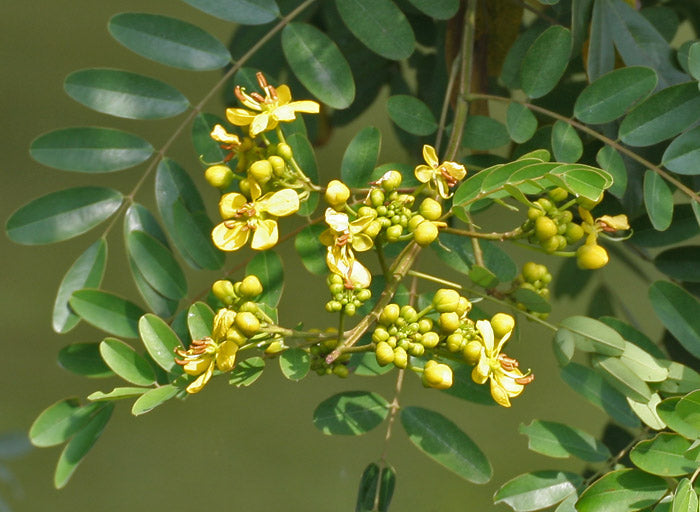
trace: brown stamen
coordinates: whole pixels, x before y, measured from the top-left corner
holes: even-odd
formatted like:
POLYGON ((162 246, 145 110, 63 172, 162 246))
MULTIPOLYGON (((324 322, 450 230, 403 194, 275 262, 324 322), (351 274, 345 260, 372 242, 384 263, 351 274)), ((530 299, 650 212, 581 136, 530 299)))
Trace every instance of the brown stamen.
POLYGON ((246 99, 244 95, 241 87, 237 85, 234 90, 234 93, 237 98, 241 103, 245 103, 246 99))
POLYGON ((263 73, 261 72, 257 72, 256 74, 256 78, 261 88, 264 89, 268 86, 268 83, 263 73))
POLYGON ((526 385, 534 381, 534 374, 529 374, 529 375, 519 378, 515 379, 515 382, 522 385, 526 385))
POLYGON ((250 92, 250 96, 259 103, 265 103, 265 98, 260 94, 256 92, 252 92, 251 94, 250 92))

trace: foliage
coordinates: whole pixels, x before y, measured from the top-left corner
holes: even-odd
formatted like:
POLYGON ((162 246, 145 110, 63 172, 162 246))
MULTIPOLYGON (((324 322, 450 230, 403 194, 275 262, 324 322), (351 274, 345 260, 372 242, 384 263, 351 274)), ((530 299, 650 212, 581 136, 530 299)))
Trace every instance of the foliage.
MULTIPOLYGON (((284 377, 297 382, 311 374, 361 378, 397 370, 396 396, 391 400, 371 391, 341 391, 318 404, 312 423, 327 435, 361 435, 385 423, 389 442, 396 418, 418 450, 469 482, 483 485, 494 474, 487 453, 443 413, 398 401, 405 373, 416 373, 430 394, 442 390, 471 402, 509 407, 535 377, 502 351, 516 329, 515 317, 532 320, 551 333, 562 380, 628 430, 626 447, 611 447, 578 427, 542 419, 520 427, 532 451, 554 458, 575 457, 591 465, 583 474, 553 469, 527 472, 503 484, 493 499, 516 510, 698 510, 696 487, 700 417, 700 322, 698 247, 691 241, 699 233, 700 41, 675 39, 682 20, 697 37, 700 13, 682 2, 629 2, 622 0, 553 0, 523 4, 506 0, 338 0, 334 2, 185 0, 193 7, 234 24, 233 53, 205 30, 187 21, 155 14, 121 13, 109 20, 110 35, 143 58, 187 71, 221 70, 223 77, 195 103, 161 79, 108 68, 78 70, 66 78, 65 90, 75 101, 106 115, 139 120, 172 119, 173 136, 158 148, 139 136, 112 128, 74 127, 39 135, 29 149, 34 160, 56 169, 84 173, 86 184, 33 199, 7 219, 6 234, 18 244, 41 245, 71 239, 103 225, 104 229, 67 271, 58 289, 53 314, 54 331, 67 334, 82 320, 109 335, 95 343, 73 343, 58 352, 60 365, 85 377, 119 377, 127 385, 53 403, 36 419, 28 435, 35 446, 65 445, 55 472, 55 487, 63 487, 106 427, 118 401, 131 401, 133 415, 146 414, 170 400, 201 392, 209 380, 225 373, 234 387, 252 386, 275 358, 284 377), (648 302, 672 340, 662 346, 621 318, 589 313, 550 323, 550 281, 557 296, 576 294, 589 272, 607 265, 611 254, 635 268, 647 261, 668 277, 649 284, 648 302), (277 309, 283 293, 285 266, 274 248, 291 238, 307 271, 325 278, 331 295, 325 309, 339 321, 334 331, 281 326, 277 309), (351 139, 332 181, 322 186, 314 154, 333 130, 361 116, 388 87, 385 109, 413 162, 379 164, 382 134, 366 126, 351 139), (142 297, 121 297, 100 287, 107 262, 107 235, 121 217, 127 257, 125 262, 142 297), (189 171, 166 155, 187 127, 209 184, 220 190, 219 221, 212 221, 189 171), (516 244, 550 257, 570 258, 555 278, 540 261, 517 266, 509 251, 516 244), (144 168, 130 192, 99 185, 100 175, 137 166, 144 168), (235 91, 225 115, 202 112, 209 96, 222 90, 235 91), (518 218, 507 232, 481 227, 498 208, 518 218), (426 272, 414 267, 421 250, 433 251, 444 265, 426 272), (151 212, 135 199, 152 179, 158 212, 151 212), (218 271, 221 277, 207 294, 201 271, 218 271), (499 312, 490 316, 473 305, 478 299, 497 305, 499 312), (285 216, 305 219, 300 229, 289 230, 285 216), (378 270, 366 266, 375 252, 378 270)), ((356 510, 388 510, 399 473, 383 457, 367 466, 360 480, 356 510)), ((600 288, 603 296, 620 284, 611 281, 600 288)))

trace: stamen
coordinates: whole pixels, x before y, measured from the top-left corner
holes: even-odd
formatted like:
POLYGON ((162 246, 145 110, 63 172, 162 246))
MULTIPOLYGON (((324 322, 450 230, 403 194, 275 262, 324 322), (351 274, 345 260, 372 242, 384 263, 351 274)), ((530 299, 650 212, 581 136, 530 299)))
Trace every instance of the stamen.
POLYGON ((257 72, 256 75, 257 80, 261 88, 264 89, 268 86, 268 83, 263 73, 261 72, 257 72))
POLYGON ((526 385, 534 381, 534 374, 530 374, 519 378, 515 379, 515 382, 521 385, 526 385))
POLYGON ((265 98, 260 94, 256 92, 253 92, 249 94, 253 99, 259 103, 265 103, 265 98))
POLYGON ((243 103, 247 100, 242 89, 238 84, 234 89, 234 93, 237 98, 237 99, 243 103))

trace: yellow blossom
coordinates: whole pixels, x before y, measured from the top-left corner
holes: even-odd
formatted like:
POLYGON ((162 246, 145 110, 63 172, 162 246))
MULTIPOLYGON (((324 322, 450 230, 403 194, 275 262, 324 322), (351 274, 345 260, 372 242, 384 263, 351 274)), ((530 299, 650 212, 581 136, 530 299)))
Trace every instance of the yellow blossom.
POLYGON ((290 215, 298 211, 300 205, 297 193, 291 189, 284 189, 274 192, 270 192, 261 197, 259 188, 251 188, 252 199, 250 203, 245 196, 236 192, 226 194, 222 196, 219 207, 221 215, 224 221, 215 227, 212 232, 212 240, 219 249, 226 251, 236 251, 246 244, 252 232, 251 248, 255 250, 265 250, 274 246, 278 240, 278 233, 277 218, 290 215))
POLYGON ((417 179, 422 183, 427 183, 431 189, 436 190, 439 195, 445 199, 451 197, 450 189, 466 176, 466 170, 463 165, 451 161, 447 161, 440 163, 437 157, 435 149, 431 146, 427 144, 423 146, 423 156, 427 165, 423 164, 417 166, 414 171, 417 179))
POLYGON ((249 133, 252 138, 262 132, 275 129, 279 122, 289 122, 295 120, 297 112, 308 113, 318 113, 320 108, 318 103, 310 100, 292 101, 290 89, 287 85, 282 85, 276 88, 268 84, 262 73, 258 72, 256 76, 259 84, 265 95, 264 97, 257 92, 247 93, 243 87, 236 86, 234 93, 246 108, 230 108, 226 110, 227 119, 236 126, 249 126, 249 133))
POLYGON ((511 335, 513 330, 508 330, 496 346, 492 324, 487 320, 476 321, 476 326, 481 335, 483 342, 479 359, 472 372, 472 379, 479 384, 483 384, 490 379, 490 388, 493 399, 500 405, 504 407, 510 407, 510 398, 516 397, 521 394, 526 384, 530 383, 535 377, 531 374, 524 375, 519 369, 517 360, 508 357, 500 351, 511 335))
POLYGON ((325 219, 330 228, 322 233, 320 237, 322 243, 328 247, 326 258, 327 265, 332 272, 344 278, 347 287, 353 287, 357 285, 363 288, 369 287, 371 280, 371 274, 367 268, 355 259, 353 249, 359 252, 366 251, 373 247, 373 241, 371 237, 363 232, 373 220, 373 216, 367 215, 350 222, 347 214, 336 211, 332 208, 326 208, 325 219))

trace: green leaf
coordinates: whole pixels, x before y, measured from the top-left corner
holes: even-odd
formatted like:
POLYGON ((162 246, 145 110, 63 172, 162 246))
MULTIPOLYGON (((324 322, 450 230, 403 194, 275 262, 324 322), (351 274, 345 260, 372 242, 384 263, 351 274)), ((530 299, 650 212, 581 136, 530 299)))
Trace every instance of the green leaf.
POLYGON ((250 261, 246 267, 246 275, 256 275, 259 279, 263 287, 263 292, 256 302, 263 302, 274 308, 278 305, 283 291, 284 279, 282 262, 277 253, 271 250, 267 250, 259 253, 250 261))
POLYGON ((510 139, 507 129, 502 123, 490 117, 478 115, 468 116, 464 129, 462 141, 462 146, 475 150, 484 150, 484 151, 503 146, 509 143, 510 139))
POLYGON ((113 69, 84 69, 71 74, 64 80, 64 88, 68 95, 80 103, 96 111, 119 117, 133 119, 161 119, 175 116, 185 111, 189 105, 188 99, 172 86, 158 80, 139 74, 113 69))
POLYGON ((520 71, 520 85, 524 92, 531 98, 539 98, 550 92, 557 84, 566 70, 571 52, 572 40, 571 32, 558 24, 549 28, 539 35, 527 51, 522 61, 520 71))
POLYGON ((300 348, 292 348, 283 352, 279 358, 279 364, 283 375, 289 380, 298 381, 302 379, 308 374, 310 367, 310 358, 308 352, 300 348))
POLYGON ((658 404, 656 410, 660 418, 670 429, 691 440, 694 440, 700 437, 700 425, 692 425, 686 422, 680 414, 676 411, 676 407, 681 398, 677 396, 665 399, 658 404))
POLYGON ((123 197, 120 192, 112 189, 99 187, 76 187, 48 194, 34 200, 15 211, 6 222, 6 230, 9 238, 17 243, 28 245, 37 245, 58 242, 78 236, 88 231, 110 217, 122 204, 123 197))
POLYGON ((588 52, 586 66, 590 82, 592 82, 614 69, 615 62, 615 50, 612 37, 611 19, 606 15, 604 3, 600 1, 595 1, 593 5, 590 29, 586 23, 582 23, 582 31, 586 34, 580 39, 588 38, 588 52))
POLYGON ((687 204, 674 205, 672 222, 669 228, 662 232, 656 230, 647 216, 643 216, 632 221, 631 225, 634 232, 632 239, 633 243, 645 247, 662 247, 679 243, 692 238, 700 233, 700 228, 694 214, 692 206, 687 204))
POLYGON ((389 404, 382 396, 375 393, 360 391, 349 391, 334 395, 320 403, 315 410, 313 416, 314 425, 326 435, 361 435, 378 426, 387 416, 389 409, 389 404))
POLYGON ((610 174, 613 178, 613 185, 610 187, 609 192, 620 199, 624 194, 626 190, 628 181, 627 176, 627 170, 620 154, 611 146, 605 144, 599 151, 596 156, 596 161, 601 168, 610 174))
POLYGON ((664 429, 667 426, 659 416, 656 410, 657 405, 662 401, 658 393, 653 393, 650 399, 647 401, 640 402, 633 400, 628 397, 627 401, 634 413, 651 429, 658 430, 664 429))
POLYGON ((104 393, 100 391, 92 392, 87 398, 91 401, 95 402, 102 401, 108 401, 119 400, 129 398, 137 397, 148 391, 148 388, 138 387, 118 387, 107 393, 104 393))
POLYGON ((672 283, 663 281, 657 281, 649 287, 649 296, 653 309, 664 325, 686 350, 696 357, 700 359, 700 304, 697 299, 680 287, 672 283))
POLYGON ((216 124, 225 125, 225 121, 219 117, 215 115, 207 113, 200 113, 194 119, 192 123, 191 134, 194 148, 201 161, 210 164, 224 161, 229 152, 221 148, 221 144, 211 138, 210 134, 216 124))
POLYGON ((530 139, 535 133, 538 123, 536 118, 529 108, 519 103, 513 102, 508 106, 506 117, 506 125, 509 136, 515 142, 520 144, 530 139))
POLYGON ((602 443, 589 434, 577 428, 562 423, 537 420, 533 420, 530 425, 521 424, 519 428, 520 433, 528 436, 528 449, 554 458, 567 458, 572 455, 588 462, 601 462, 607 460, 611 455, 607 447, 602 443))
POLYGON ((353 102, 355 95, 355 85, 350 68, 346 60, 334 42, 318 29, 308 24, 295 22, 287 25, 282 32, 282 46, 287 62, 297 78, 308 90, 320 100, 335 109, 345 109, 353 102))
POLYGON ((655 360, 655 358, 637 345, 626 341, 624 352, 620 357, 620 361, 642 380, 646 382, 663 382, 668 376, 668 370, 655 360))
POLYGON ((210 34, 195 25, 173 18, 160 15, 143 13, 122 13, 111 17, 108 26, 109 32, 116 40, 137 54, 165 65, 188 70, 199 71, 218 69, 231 63, 231 56, 225 46, 210 34))
MULTIPOLYGON (((663 359, 666 357, 665 353, 644 334, 633 327, 614 317, 609 317, 605 316, 599 318, 599 320, 614 329, 627 341, 633 343, 656 358, 663 359)), ((625 345, 625 350, 627 350, 627 345, 625 345)))
POLYGON ((438 126, 436 119, 428 106, 422 101, 414 96, 401 94, 389 97, 387 101, 387 108, 390 119, 400 128, 409 133, 420 136, 425 136, 430 135, 436 131, 438 126))
POLYGON ((473 483, 484 484, 492 478, 492 467, 485 455, 466 433, 451 421, 435 411, 418 407, 402 407, 400 415, 402 424, 413 444, 426 455, 459 476, 473 483))
POLYGON ((657 76, 653 69, 639 66, 632 66, 618 69, 605 74, 586 87, 577 98, 574 108, 574 115, 583 122, 593 124, 602 124, 611 122, 621 117, 636 103, 650 94, 655 89, 657 82, 657 76))
POLYGON ((524 288, 519 288, 513 293, 513 298, 519 303, 523 304, 528 311, 539 313, 549 313, 551 310, 551 306, 549 302, 535 291, 524 288))
POLYGON ((560 329, 556 332, 552 342, 552 346, 554 354, 560 367, 564 367, 570 363, 575 353, 575 342, 573 333, 564 329, 560 329))
POLYGON ((168 298, 175 300, 181 300, 187 293, 187 284, 185 276, 169 249, 160 242, 144 232, 136 230, 129 233, 127 237, 127 249, 136 266, 147 282, 158 292, 168 298))
POLYGON ((583 483, 583 478, 576 474, 568 472, 548 470, 546 471, 537 471, 520 475, 505 483, 494 495, 494 504, 504 503, 508 505, 516 512, 526 512, 538 510, 549 507, 558 503, 576 491, 577 487, 583 483))
POLYGON ((79 317, 69 308, 68 301, 74 291, 85 288, 99 288, 104 272, 107 255, 107 244, 105 238, 101 238, 95 242, 84 252, 80 255, 66 273, 60 284, 54 304, 52 319, 52 325, 55 332, 60 333, 66 333, 75 327, 79 321, 79 317))
POLYGON ((553 127, 551 137, 551 142, 554 155, 557 161, 574 163, 580 159, 583 153, 583 144, 574 127, 563 121, 557 121, 553 127))
POLYGON ((328 273, 328 269, 325 260, 326 248, 320 241, 319 237, 321 233, 325 231, 324 227, 317 224, 313 224, 304 228, 295 238, 295 248, 301 259, 306 269, 313 274, 318 275, 324 275, 328 273))
POLYGON ((683 478, 677 487, 674 495, 672 507, 672 512, 696 512, 698 509, 698 497, 689 479, 683 478))
POLYGON ((175 348, 183 348, 179 339, 172 329, 161 319, 155 315, 151 314, 146 314, 138 321, 138 327, 141 339, 147 351, 153 360, 162 368, 168 372, 172 372, 180 368, 175 362, 175 348))
POLYGON ((457 398, 482 405, 492 406, 496 404, 492 397, 488 386, 476 384, 471 377, 472 368, 465 365, 449 361, 445 361, 453 370, 453 385, 449 388, 441 391, 446 394, 457 398))
POLYGON ((245 387, 249 386, 257 380, 262 374, 265 364, 264 360, 260 357, 252 357, 237 363, 233 370, 229 374, 229 383, 238 387, 245 387))
POLYGON ((373 512, 375 509, 375 502, 377 498, 377 491, 379 484, 379 480, 381 475, 379 467, 376 463, 370 463, 362 473, 360 483, 356 505, 355 512, 373 512))
POLYGON ((647 170, 644 175, 644 204, 650 220, 652 224, 657 231, 663 231, 669 228, 672 220, 674 207, 672 193, 669 187, 661 176, 650 170, 647 170))
POLYGON ((415 47, 415 37, 410 24, 399 8, 390 0, 336 0, 335 4, 344 23, 357 39, 374 52, 385 58, 393 60, 402 60, 407 58, 412 54, 415 47))
MULTIPOLYGON (((439 239, 442 246, 430 245, 443 261, 456 270, 468 276, 471 267, 475 262, 472 246, 468 243, 464 244, 464 237, 447 233, 441 233, 439 239)), ((484 265, 502 282, 512 281, 518 273, 517 267, 509 255, 496 245, 483 240, 479 242, 483 253, 484 265)))
POLYGON ((146 413, 159 406, 165 402, 175 397, 180 390, 181 389, 171 384, 168 384, 149 390, 138 398, 134 403, 132 407, 132 413, 135 417, 146 413))
POLYGON ((696 80, 700 80, 700 42, 695 42, 689 47, 688 54, 688 70, 692 77, 696 80))
POLYGON ((641 402, 646 402, 650 400, 652 395, 651 391, 646 383, 621 361, 621 359, 613 356, 602 356, 594 355, 592 358, 593 367, 604 370, 604 375, 610 383, 626 396, 633 400, 641 402))
POLYGON ((694 124, 700 116, 700 91, 695 83, 686 83, 669 87, 653 95, 633 109, 622 122, 619 129, 619 136, 624 143, 633 146, 649 146, 665 140, 680 133, 694 124))
POLYGON ((675 411, 677 414, 679 419, 696 429, 700 429, 700 390, 694 390, 681 398, 676 405, 675 411))
POLYGON ((664 366, 667 368, 668 376, 666 380, 661 383, 660 390, 666 393, 686 393, 700 388, 700 374, 694 370, 680 363, 673 361, 663 361, 664 366))
POLYGON ((70 307, 84 320, 95 327, 113 335, 126 338, 136 338, 138 334, 138 320, 145 313, 141 308, 129 301, 110 293, 92 289, 83 289, 73 293, 69 301, 70 307))
POLYGON ((132 258, 129 258, 129 266, 136 285, 141 296, 144 300, 151 311, 162 317, 171 317, 177 311, 178 301, 166 297, 161 294, 151 286, 143 275, 139 270, 132 258))
POLYGON ((38 162, 57 169, 90 173, 103 173, 126 169, 137 165, 148 159, 153 153, 153 148, 145 139, 120 130, 95 127, 76 127, 57 130, 41 135, 33 141, 30 147, 30 155, 38 162))
POLYGON ((346 149, 341 164, 341 177, 343 182, 349 187, 356 187, 358 188, 367 187, 371 179, 372 172, 376 165, 380 150, 381 144, 381 134, 377 128, 369 126, 359 131, 352 140, 346 149))
POLYGON ((581 512, 630 512, 640 510, 654 504, 667 492, 668 488, 667 482, 660 477, 634 469, 622 469, 608 473, 596 481, 583 492, 576 504, 576 511, 581 512))
POLYGON ((700 174, 700 167, 697 162, 700 161, 700 127, 696 127, 682 134, 673 140, 666 149, 663 155, 661 164, 670 170, 679 174, 688 175, 696 175, 700 174))
POLYGON ((168 243, 166 236, 155 217, 146 207, 138 203, 132 203, 127 210, 124 219, 124 229, 125 243, 127 237, 130 232, 138 230, 146 233, 160 242, 167 247, 168 243))
POLYGON ((73 343, 62 348, 58 354, 58 362, 60 366, 66 370, 81 376, 95 378, 109 377, 115 375, 105 364, 100 355, 98 343, 73 343))
MULTIPOLYGON (((295 160, 309 179, 314 183, 318 183, 318 168, 315 153, 311 144, 307 137, 301 133, 294 133, 287 137, 287 143, 291 146, 295 160)), ((316 208, 319 200, 319 194, 316 192, 312 192, 306 201, 301 203, 298 215, 311 215, 316 208)))
POLYGON ((69 439, 86 425, 101 407, 93 404, 82 406, 76 398, 67 398, 59 401, 50 406, 41 413, 33 423, 29 431, 29 437, 33 445, 40 447, 46 447, 58 445, 69 439))
POLYGON ((412 5, 430 17, 441 20, 446 20, 452 18, 456 13, 460 4, 459 0, 409 0, 412 5))
POLYGON ((499 282, 497 277, 491 271, 484 267, 477 265, 472 265, 469 271, 469 277, 471 281, 480 286, 486 288, 491 288, 496 286, 499 282))
POLYGON ((625 346, 625 341, 618 332, 599 321, 594 319, 582 316, 573 316, 563 320, 560 324, 561 327, 566 329, 574 335, 574 340, 578 349, 587 352, 592 352, 605 355, 614 356, 620 356, 624 352, 625 346))
POLYGON ((354 369, 352 373, 359 376, 377 376, 385 374, 396 368, 392 365, 380 366, 376 360, 375 352, 363 352, 361 353, 352 354, 351 360, 348 366, 349 367, 354 369))
POLYGON ((700 262, 700 245, 692 245, 672 248, 662 252, 654 258, 654 263, 659 270, 671 278, 679 281, 694 282, 700 282, 700 265, 697 264, 700 262))
POLYGON ((100 409, 90 420, 70 441, 66 446, 60 456, 57 465, 54 477, 54 484, 57 489, 64 487, 83 458, 89 451, 100 436, 110 418, 114 408, 112 403, 94 404, 100 409))
POLYGON ((138 386, 152 386, 155 382, 155 375, 149 363, 141 356, 129 345, 117 339, 111 338, 107 338, 100 343, 100 354, 107 365, 120 377, 129 382, 138 386))
POLYGON ((577 196, 581 196, 594 201, 599 200, 605 189, 613 182, 611 177, 603 175, 600 170, 577 164, 565 164, 558 167, 549 173, 548 178, 557 185, 562 187, 577 196))
POLYGON ((256 25, 265 24, 273 21, 280 16, 280 11, 275 0, 183 0, 188 4, 206 13, 218 18, 228 21, 245 25, 256 25))
POLYGON ((639 442, 630 452, 630 460, 638 467, 644 471, 651 474, 668 477, 680 476, 692 473, 697 467, 697 462, 694 460, 696 453, 688 452, 692 442, 679 435, 672 433, 660 433, 652 439, 639 442))
POLYGON ((208 305, 202 302, 196 302, 190 306, 187 316, 187 325, 192 340, 196 340, 211 336, 213 327, 214 313, 208 305))
POLYGON ((635 428, 639 426, 639 420, 630 408, 624 396, 594 371, 584 366, 572 362, 561 369, 561 377, 571 388, 609 415, 616 421, 625 426, 635 428))

